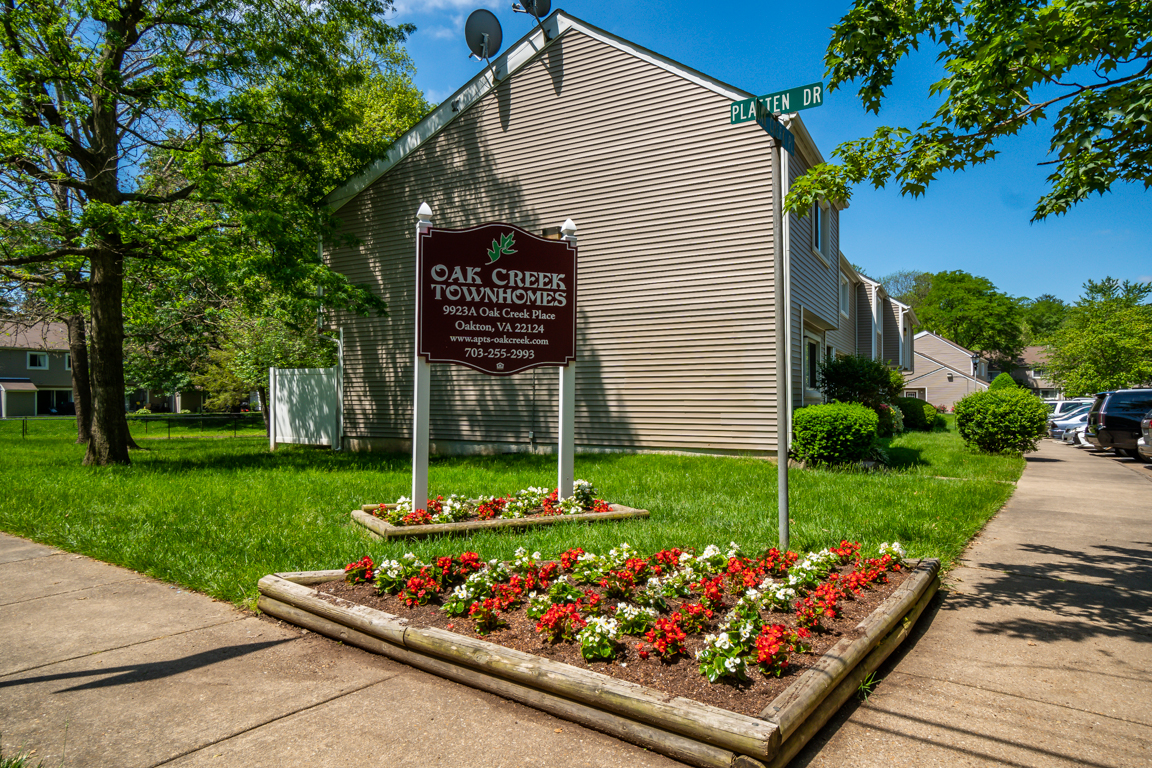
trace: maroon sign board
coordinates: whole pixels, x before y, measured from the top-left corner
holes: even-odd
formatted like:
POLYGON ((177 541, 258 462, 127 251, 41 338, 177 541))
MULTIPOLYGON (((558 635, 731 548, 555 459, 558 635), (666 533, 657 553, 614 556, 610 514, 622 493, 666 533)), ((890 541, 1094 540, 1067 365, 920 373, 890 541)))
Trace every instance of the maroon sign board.
POLYGON ((430 363, 453 363, 492 375, 509 375, 540 366, 565 366, 575 359, 577 251, 574 243, 546 239, 509 224, 491 223, 468 229, 428 229, 420 234, 417 251, 417 353, 430 363))

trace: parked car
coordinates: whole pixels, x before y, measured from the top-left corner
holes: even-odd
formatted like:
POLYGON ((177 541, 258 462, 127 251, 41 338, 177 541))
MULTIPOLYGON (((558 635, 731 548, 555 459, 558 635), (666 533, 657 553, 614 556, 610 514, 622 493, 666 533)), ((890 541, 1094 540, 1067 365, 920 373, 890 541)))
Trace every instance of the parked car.
POLYGON ((1141 436, 1141 420, 1152 407, 1152 389, 1127 389, 1098 393, 1087 418, 1085 436, 1088 443, 1103 449, 1112 449, 1118 453, 1142 461, 1146 459, 1137 451, 1137 442, 1141 436))
POLYGON ((1053 417, 1063 415, 1070 412, 1075 409, 1086 405, 1090 407, 1094 403, 1095 397, 1084 397, 1065 400, 1046 399, 1045 402, 1048 406, 1053 417))
POLYGON ((1082 424, 1073 428, 1066 430, 1061 438, 1062 442, 1078 447, 1085 447, 1087 444, 1083 437, 1086 424, 1082 424))
POLYGON ((1152 462, 1152 409, 1149 412, 1145 413, 1140 423, 1142 435, 1137 445, 1137 451, 1144 461, 1152 462))
POLYGON ((1089 405, 1084 407, 1068 412, 1066 416, 1051 418, 1048 423, 1048 434, 1052 439, 1061 440, 1065 432, 1070 429, 1086 424, 1089 410, 1089 405))

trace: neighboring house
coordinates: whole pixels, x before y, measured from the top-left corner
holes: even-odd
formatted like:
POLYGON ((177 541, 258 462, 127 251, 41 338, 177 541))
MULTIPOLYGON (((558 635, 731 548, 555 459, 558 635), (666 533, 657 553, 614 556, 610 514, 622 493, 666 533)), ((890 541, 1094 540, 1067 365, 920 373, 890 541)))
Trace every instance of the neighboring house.
MULTIPOLYGON (((775 165, 771 139, 756 123, 730 124, 730 102, 753 96, 557 10, 392 145, 387 156, 330 194, 328 200, 355 245, 336 237, 321 246, 326 263, 356 283, 368 285, 389 304, 388 318, 330 312, 326 322, 343 333, 343 438, 349 450, 408 448, 412 429, 416 210, 425 201, 433 208, 433 227, 461 228, 497 220, 549 237, 567 217, 578 222, 579 267, 576 381, 576 443, 582 450, 663 450, 765 454, 775 451, 777 434, 775 324, 787 316, 793 409, 813 401, 811 372, 822 355, 857 353, 861 308, 867 317, 867 354, 903 366, 912 353, 911 310, 878 294, 874 282, 857 274, 839 253, 840 206, 817 204, 808 216, 773 221, 772 175, 781 174, 785 193, 792 180, 824 159, 796 114, 782 117, 797 141, 783 174, 775 165), (773 244, 778 226, 784 247, 788 313, 778 312, 774 296, 773 244)), ((431 441, 436 452, 536 450, 557 443, 558 371, 543 367, 506 377, 490 377, 460 366, 433 365, 431 380, 431 441)))
POLYGON ((942 405, 951 410, 957 400, 970 393, 986 389, 989 383, 987 362, 976 353, 929 331, 923 331, 915 335, 914 366, 905 376, 905 396, 916 397, 938 406, 942 405))
POLYGON ((67 326, 61 323, 38 323, 30 326, 16 323, 0 323, 0 417, 7 418, 75 413, 67 326))
POLYGON ((1019 386, 1029 389, 1035 394, 1042 398, 1051 399, 1063 399, 1063 390, 1048 377, 1046 367, 1048 358, 1046 348, 1042 346, 1029 346, 1024 349, 1021 356, 1014 359, 1010 374, 1019 386))

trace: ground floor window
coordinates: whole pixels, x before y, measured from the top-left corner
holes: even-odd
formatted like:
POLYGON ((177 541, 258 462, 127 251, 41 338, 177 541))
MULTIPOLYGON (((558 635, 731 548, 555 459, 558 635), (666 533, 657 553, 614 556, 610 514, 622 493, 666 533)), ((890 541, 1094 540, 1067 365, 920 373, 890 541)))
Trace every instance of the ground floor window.
POLYGON ((41 389, 37 390, 37 414, 42 416, 49 415, 75 415, 75 410, 73 394, 72 389, 62 390, 41 389))
POLYGON ((909 389, 905 389, 903 393, 903 397, 909 397, 926 400, 926 390, 922 388, 913 388, 909 389))

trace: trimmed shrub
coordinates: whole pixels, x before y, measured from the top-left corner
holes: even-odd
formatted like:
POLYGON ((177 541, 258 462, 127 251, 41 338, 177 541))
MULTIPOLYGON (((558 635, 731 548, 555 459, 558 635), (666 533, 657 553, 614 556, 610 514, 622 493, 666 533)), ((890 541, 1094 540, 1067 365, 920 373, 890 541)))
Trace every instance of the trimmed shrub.
POLYGON ((867 457, 877 435, 878 416, 873 410, 859 403, 830 403, 797 409, 793 417, 793 454, 795 458, 806 462, 829 465, 858 462, 867 457))
POLYGON ((968 444, 986 453, 1022 453, 1036 450, 1038 440, 1046 434, 1049 412, 1044 402, 1027 390, 1014 387, 973 393, 957 402, 954 409, 959 433, 968 444))
POLYGON ((889 404, 882 403, 875 407, 878 419, 878 426, 877 431, 879 436, 884 437, 890 437, 904 431, 904 425, 903 412, 899 407, 889 404))
POLYGON ((895 404, 904 414, 904 428, 911 430, 930 430, 935 423, 937 413, 934 407, 917 398, 907 397, 902 397, 895 400, 895 404))
POLYGON ((1017 384, 1010 374, 1005 372, 998 375, 989 386, 989 390, 997 390, 1007 388, 1017 388, 1017 384))
POLYGON ((923 410, 926 422, 928 425, 927 429, 932 430, 942 428, 946 426, 946 421, 937 407, 928 403, 924 403, 923 410))

